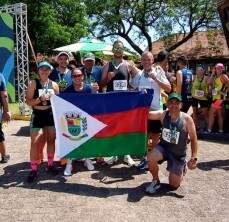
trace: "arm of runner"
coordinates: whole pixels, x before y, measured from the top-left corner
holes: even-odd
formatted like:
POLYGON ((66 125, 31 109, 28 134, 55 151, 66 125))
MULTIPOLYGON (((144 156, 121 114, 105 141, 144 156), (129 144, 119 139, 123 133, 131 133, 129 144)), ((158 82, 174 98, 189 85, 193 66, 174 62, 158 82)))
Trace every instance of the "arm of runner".
POLYGON ((183 79, 181 70, 178 70, 176 74, 176 90, 177 94, 181 95, 182 83, 183 79))
POLYGON ((101 88, 105 87, 109 81, 108 78, 108 73, 109 63, 108 63, 103 67, 101 80, 99 85, 100 85, 101 88))
POLYGON ((158 120, 162 121, 164 114, 165 111, 161 110, 157 111, 150 111, 148 115, 148 119, 153 120, 158 120))
POLYGON ((229 79, 227 75, 223 74, 220 79, 221 79, 222 83, 224 84, 228 84, 229 83, 229 79))
POLYGON ((139 86, 140 80, 139 82, 141 75, 140 70, 139 72, 134 75, 135 76, 130 76, 129 83, 132 88, 133 86, 133 89, 137 89, 139 86))
POLYGON ((11 117, 11 114, 9 110, 8 99, 8 95, 7 91, 1 91, 0 93, 1 101, 3 109, 2 120, 4 121, 8 121, 6 122, 10 121, 11 117))
POLYGON ((138 69, 133 61, 131 60, 132 61, 128 61, 128 72, 129 72, 131 77, 133 78, 136 74, 140 72, 140 69, 138 69))
POLYGON ((52 82, 54 91, 55 94, 59 94, 59 86, 56 82, 52 82))
POLYGON ((27 89, 26 96, 26 102, 29 106, 33 107, 31 106, 35 106, 38 105, 41 101, 40 97, 38 97, 34 99, 33 98, 36 86, 36 84, 34 80, 30 81, 27 89))
POLYGON ((186 127, 190 138, 191 146, 191 158, 188 162, 187 164, 189 169, 191 169, 191 170, 196 168, 196 165, 197 161, 196 161, 198 149, 197 137, 196 132, 195 125, 192 118, 188 115, 186 113, 186 127))
POLYGON ((149 76, 156 82, 157 82, 161 89, 163 89, 165 92, 170 93, 171 89, 171 85, 166 76, 164 75, 166 74, 163 74, 164 71, 160 73, 160 75, 159 79, 157 73, 153 73, 149 76))

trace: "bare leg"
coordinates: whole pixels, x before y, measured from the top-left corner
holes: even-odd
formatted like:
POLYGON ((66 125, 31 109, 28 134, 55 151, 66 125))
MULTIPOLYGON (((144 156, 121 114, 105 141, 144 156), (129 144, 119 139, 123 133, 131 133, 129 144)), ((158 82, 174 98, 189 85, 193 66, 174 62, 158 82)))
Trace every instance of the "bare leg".
POLYGON ((209 115, 208 108, 202 108, 202 110, 206 124, 207 125, 208 125, 209 115))
POLYGON ((183 174, 181 175, 177 175, 173 173, 170 173, 169 176, 169 184, 172 188, 177 189, 180 185, 183 179, 183 174))
POLYGON ((0 150, 1 156, 5 156, 6 154, 6 146, 4 141, 0 142, 0 150))
POLYGON ((147 158, 149 162, 149 170, 153 177, 153 180, 159 180, 159 178, 158 171, 159 173, 158 161, 163 160, 163 156, 161 152, 159 150, 155 149, 154 149, 148 153, 147 158))
POLYGON ((214 122, 214 115, 216 111, 214 107, 212 105, 209 112, 208 128, 210 130, 212 130, 214 122))
POLYGON ((218 109, 220 110, 217 110, 217 114, 218 120, 219 131, 221 131, 222 133, 223 129, 223 116, 222 109, 218 109))
POLYGON ((149 139, 151 140, 151 145, 152 149, 158 144, 160 140, 159 141, 160 137, 160 134, 158 133, 152 133, 149 135, 149 139))
POLYGON ((196 128, 200 127, 198 126, 197 115, 197 107, 193 107, 193 113, 192 117, 196 127, 196 128))

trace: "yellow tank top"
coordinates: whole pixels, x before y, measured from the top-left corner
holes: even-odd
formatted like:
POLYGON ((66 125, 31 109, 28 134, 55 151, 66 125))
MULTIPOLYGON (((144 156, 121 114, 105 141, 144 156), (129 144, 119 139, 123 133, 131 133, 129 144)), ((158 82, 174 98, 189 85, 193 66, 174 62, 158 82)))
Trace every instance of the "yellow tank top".
POLYGON ((220 95, 223 85, 223 84, 220 78, 220 76, 215 78, 214 77, 212 91, 212 96, 213 100, 216 100, 221 99, 221 93, 220 95))
POLYGON ((207 100, 206 94, 208 90, 208 86, 206 80, 203 78, 205 77, 201 78, 200 78, 196 76, 196 77, 193 82, 192 85, 192 97, 199 100, 207 100))

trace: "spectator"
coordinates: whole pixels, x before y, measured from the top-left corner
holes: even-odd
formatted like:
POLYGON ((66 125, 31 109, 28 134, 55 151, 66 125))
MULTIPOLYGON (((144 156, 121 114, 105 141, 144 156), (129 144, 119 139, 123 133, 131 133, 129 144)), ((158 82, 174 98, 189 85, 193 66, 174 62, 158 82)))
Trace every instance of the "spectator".
POLYGON ((2 128, 2 123, 10 121, 11 117, 10 110, 9 112, 8 99, 8 95, 7 93, 5 80, 3 75, 0 72, 0 91, 1 103, 0 101, 1 112, 0 133, 0 147, 1 159, 0 163, 7 163, 10 158, 10 155, 8 154, 6 154, 6 147, 4 134, 2 128))
POLYGON ((196 70, 196 75, 192 84, 192 99, 193 115, 193 119, 197 130, 198 129, 199 129, 197 114, 198 109, 198 105, 200 105, 200 108, 204 116, 206 124, 208 123, 208 88, 207 79, 208 79, 205 75, 204 69, 202 67, 198 67, 196 70))
POLYGON ((177 82, 176 87, 176 91, 182 98, 182 109, 180 109, 184 112, 188 112, 189 109, 191 105, 191 91, 192 75, 192 71, 187 68, 188 62, 187 58, 184 56, 182 56, 177 59, 177 65, 179 69, 178 70, 176 74, 176 80, 177 82))
POLYGON ((223 85, 229 83, 229 79, 224 73, 223 75, 224 65, 221 63, 217 63, 215 66, 215 73, 214 70, 208 82, 211 86, 212 90, 212 100, 213 100, 210 108, 209 115, 208 126, 207 133, 211 133, 212 131, 213 126, 215 118, 217 115, 218 121, 218 131, 219 133, 223 133, 223 114, 222 110, 223 106, 222 93, 223 85))

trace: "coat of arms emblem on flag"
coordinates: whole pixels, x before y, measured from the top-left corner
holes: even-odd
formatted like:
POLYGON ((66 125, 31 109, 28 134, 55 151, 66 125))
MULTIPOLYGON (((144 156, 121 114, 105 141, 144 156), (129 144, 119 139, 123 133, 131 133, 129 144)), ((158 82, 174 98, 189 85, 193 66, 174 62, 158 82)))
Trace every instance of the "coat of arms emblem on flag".
POLYGON ((83 137, 87 137, 89 135, 86 133, 87 127, 87 118, 80 113, 74 112, 67 112, 61 117, 62 119, 62 124, 63 136, 71 140, 79 140, 83 138, 83 137))

